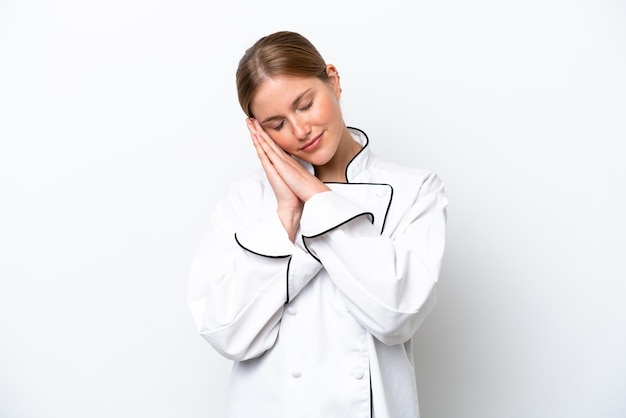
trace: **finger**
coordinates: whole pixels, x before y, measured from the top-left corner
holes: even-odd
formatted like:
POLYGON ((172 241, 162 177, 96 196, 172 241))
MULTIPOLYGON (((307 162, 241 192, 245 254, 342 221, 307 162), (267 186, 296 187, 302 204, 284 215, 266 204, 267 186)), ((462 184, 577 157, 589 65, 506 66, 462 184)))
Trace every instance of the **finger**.
POLYGON ((245 122, 248 129, 250 130, 251 128, 252 123, 252 119, 250 118, 245 118, 245 122))
POLYGON ((257 132, 257 131, 256 127, 252 118, 246 118, 246 125, 251 135, 257 132))
POLYGON ((286 158, 291 156, 283 150, 271 137, 257 120, 253 120, 253 125, 261 139, 261 141, 266 147, 266 152, 268 152, 268 155, 274 154, 276 156, 280 158, 286 158))
POLYGON ((277 167, 273 163, 268 156, 265 151, 261 141, 260 136, 255 133, 252 136, 256 151, 267 178, 279 202, 295 202, 300 200, 284 180, 278 171, 277 167))
POLYGON ((268 168, 273 169, 273 164, 269 159, 259 138, 257 134, 253 132, 251 135, 252 141, 259 159, 263 167, 267 172, 268 168))
POLYGON ((266 174, 273 184, 274 183, 279 182, 284 183, 275 165, 268 155, 266 151, 267 145, 263 142, 261 138, 257 133, 251 134, 253 142, 257 155, 266 174))
POLYGON ((279 175, 289 178, 293 178, 296 173, 300 175, 309 176, 311 175, 290 155, 281 148, 263 129, 257 121, 253 121, 255 128, 257 128, 255 136, 256 136, 258 146, 262 148, 266 156, 272 164, 279 175))
POLYGON ((260 148, 264 154, 265 158, 267 158, 274 166, 278 165, 284 164, 285 153, 279 147, 275 146, 271 139, 264 136, 259 133, 254 133, 254 138, 256 142, 256 146, 260 148))
POLYGON ((286 183, 292 185, 297 178, 313 178, 315 177, 303 167, 289 154, 282 149, 261 126, 258 120, 251 119, 252 124, 256 130, 256 136, 258 141, 258 145, 264 150, 266 156, 273 166, 278 175, 281 176, 286 183))
POLYGON ((269 156, 268 157, 268 152, 272 153, 274 150, 270 147, 268 142, 271 141, 271 137, 269 140, 264 136, 268 136, 262 129, 256 120, 250 118, 246 120, 246 121, 250 134, 258 156, 261 159, 262 163, 271 164, 273 165, 269 156))

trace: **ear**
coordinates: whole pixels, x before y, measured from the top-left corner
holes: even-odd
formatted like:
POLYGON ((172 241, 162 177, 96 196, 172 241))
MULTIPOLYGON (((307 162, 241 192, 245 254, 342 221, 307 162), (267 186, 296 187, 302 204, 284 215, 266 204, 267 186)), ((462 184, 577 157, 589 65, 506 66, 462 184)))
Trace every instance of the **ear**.
POLYGON ((332 64, 326 64, 326 72, 329 78, 330 84, 338 100, 342 91, 341 87, 339 74, 336 67, 332 64))

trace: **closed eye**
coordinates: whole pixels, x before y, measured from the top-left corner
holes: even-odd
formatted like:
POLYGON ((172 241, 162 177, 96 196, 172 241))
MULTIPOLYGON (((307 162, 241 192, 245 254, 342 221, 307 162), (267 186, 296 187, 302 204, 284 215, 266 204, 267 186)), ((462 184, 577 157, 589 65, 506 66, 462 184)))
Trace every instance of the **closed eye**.
MULTIPOLYGON (((310 110, 313 104, 313 100, 306 105, 297 109, 299 112, 305 111, 310 110)), ((278 131, 282 128, 284 124, 284 120, 283 119, 280 123, 272 128, 273 129, 277 131, 278 131)))
POLYGON ((312 101, 307 104, 307 105, 297 109, 299 111, 305 111, 309 110, 312 106, 313 105, 313 101, 312 101))

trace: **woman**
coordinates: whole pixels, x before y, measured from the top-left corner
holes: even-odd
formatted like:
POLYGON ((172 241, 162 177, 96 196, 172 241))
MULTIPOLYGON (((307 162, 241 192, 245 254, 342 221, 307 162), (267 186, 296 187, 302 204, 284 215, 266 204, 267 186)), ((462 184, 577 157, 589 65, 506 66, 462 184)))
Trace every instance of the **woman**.
POLYGON ((370 153, 366 133, 345 126, 339 103, 342 90, 336 66, 326 63, 310 41, 294 32, 278 32, 260 39, 243 55, 236 74, 238 96, 262 169, 257 174, 234 185, 216 209, 207 234, 198 251, 190 275, 189 304, 201 334, 221 354, 235 361, 230 382, 229 417, 314 418, 342 417, 413 418, 419 416, 411 343, 412 336, 434 304, 434 294, 444 248, 446 198, 441 180, 433 173, 384 162, 370 153))

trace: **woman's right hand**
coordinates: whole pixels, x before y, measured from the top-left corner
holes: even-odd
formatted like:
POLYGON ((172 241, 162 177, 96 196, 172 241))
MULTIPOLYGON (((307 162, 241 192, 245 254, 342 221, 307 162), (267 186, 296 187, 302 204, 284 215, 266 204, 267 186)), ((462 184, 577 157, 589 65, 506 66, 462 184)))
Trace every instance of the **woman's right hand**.
POLYGON ((249 130, 258 157, 276 197, 278 206, 277 211, 280 219, 291 241, 293 242, 299 225, 304 203, 291 189, 280 176, 273 164, 267 155, 261 144, 262 139, 261 137, 262 133, 257 130, 257 128, 251 119, 246 119, 246 123, 249 130))

